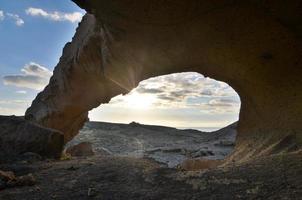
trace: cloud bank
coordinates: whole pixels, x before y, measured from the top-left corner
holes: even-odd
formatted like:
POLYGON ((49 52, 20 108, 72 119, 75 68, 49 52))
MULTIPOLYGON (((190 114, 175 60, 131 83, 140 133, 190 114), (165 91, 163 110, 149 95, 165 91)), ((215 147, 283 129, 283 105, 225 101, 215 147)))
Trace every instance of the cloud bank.
POLYGON ((133 96, 141 95, 147 100, 151 98, 156 100, 152 100, 152 108, 188 108, 197 108, 202 112, 215 114, 216 113, 238 113, 240 106, 240 99, 238 95, 230 86, 223 82, 217 81, 213 79, 207 78, 197 73, 189 72, 191 73, 181 73, 155 77, 141 82, 138 87, 133 90, 128 94, 124 96, 120 95, 112 99, 109 103, 113 106, 128 106, 129 99, 133 96))
POLYGON ((46 68, 36 63, 32 62, 23 67, 21 70, 22 74, 4 76, 3 79, 3 83, 6 85, 10 85, 18 87, 31 89, 36 90, 41 90, 47 85, 52 74, 52 72, 46 68))
POLYGON ((83 16, 83 14, 79 12, 66 13, 62 12, 55 11, 53 12, 48 12, 40 8, 35 8, 31 7, 25 10, 26 14, 31 16, 38 17, 42 17, 49 20, 54 21, 67 21, 73 23, 80 22, 83 16))

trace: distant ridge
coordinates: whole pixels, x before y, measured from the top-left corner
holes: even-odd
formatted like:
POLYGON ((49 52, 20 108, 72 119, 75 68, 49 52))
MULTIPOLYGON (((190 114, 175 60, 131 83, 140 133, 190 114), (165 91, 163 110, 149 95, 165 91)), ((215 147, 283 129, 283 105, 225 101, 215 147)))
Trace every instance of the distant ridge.
POLYGON ((222 131, 224 132, 225 130, 232 129, 236 129, 237 127, 238 122, 237 121, 215 131, 203 131, 196 129, 193 126, 192 128, 186 127, 174 127, 159 125, 155 125, 143 124, 133 121, 127 124, 125 123, 103 122, 105 121, 89 121, 85 123, 87 126, 91 125, 101 127, 103 128, 115 126, 122 128, 123 127, 130 127, 128 126, 135 127, 141 127, 146 128, 151 130, 166 129, 171 129, 183 131, 187 131, 205 133, 216 133, 222 131))

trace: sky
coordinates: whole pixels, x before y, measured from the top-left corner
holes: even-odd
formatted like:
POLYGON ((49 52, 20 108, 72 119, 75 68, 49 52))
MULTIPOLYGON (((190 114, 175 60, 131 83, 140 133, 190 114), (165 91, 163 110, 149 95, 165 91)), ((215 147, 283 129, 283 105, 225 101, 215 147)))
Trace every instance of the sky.
POLYGON ((47 84, 54 68, 58 62, 65 44, 70 41, 81 18, 85 12, 79 8, 73 3, 67 0, 0 0, 0 114, 5 115, 24 115, 24 112, 38 92, 47 84))
MULTIPOLYGON (((70 1, 66 0, 0 0, 0 7, 0 115, 24 115, 26 108, 30 106, 31 102, 35 97, 47 84, 54 68, 58 62, 65 44, 70 41, 78 24, 85 12, 70 1)), ((114 97, 109 103, 100 106, 89 113, 90 120, 124 123, 135 121, 140 123, 161 125, 188 128, 197 128, 204 131, 218 129, 238 120, 240 105, 240 98, 232 88, 226 84, 193 72, 187 72, 156 77, 141 82, 139 86, 126 95, 114 97)))

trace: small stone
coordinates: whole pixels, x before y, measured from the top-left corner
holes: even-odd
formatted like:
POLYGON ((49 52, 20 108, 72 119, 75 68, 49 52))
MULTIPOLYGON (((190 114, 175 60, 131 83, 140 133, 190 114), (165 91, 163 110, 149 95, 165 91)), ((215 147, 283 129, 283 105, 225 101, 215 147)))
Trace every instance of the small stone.
POLYGON ((41 188, 37 186, 35 187, 36 191, 41 191, 41 188))
POLYGON ((97 191, 93 188, 88 188, 88 194, 87 192, 88 197, 92 197, 97 195, 97 191))

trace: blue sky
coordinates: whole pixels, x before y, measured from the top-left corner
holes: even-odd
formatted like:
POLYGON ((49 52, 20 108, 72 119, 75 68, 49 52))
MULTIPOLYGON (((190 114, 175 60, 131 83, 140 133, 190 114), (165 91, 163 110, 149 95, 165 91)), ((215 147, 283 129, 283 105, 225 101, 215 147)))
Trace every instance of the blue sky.
MULTIPOLYGON (((0 7, 0 115, 23 115, 26 109, 39 91, 43 89, 47 84, 54 68, 58 62, 65 44, 70 41, 81 18, 85 12, 68 0, 0 0, 0 7)), ((237 120, 240 107, 240 99, 236 92, 225 83, 219 82, 196 73, 181 73, 152 78, 141 82, 139 86, 127 95, 114 97, 109 103, 91 111, 89 117, 93 120, 128 123, 132 121, 148 124, 155 124, 182 127, 204 127, 205 131, 209 127, 222 127, 237 120)))
MULTIPOLYGON (((33 62, 46 67, 51 71, 57 63, 61 55, 62 49, 66 42, 70 41, 79 22, 73 22, 69 20, 57 19, 52 16, 44 16, 36 12, 42 10, 50 14, 54 14, 54 12, 59 12, 59 16, 63 16, 65 14, 77 12, 84 14, 84 11, 79 8, 73 3, 71 1, 53 0, 0 0, 0 73, 1 77, 8 75, 20 74, 21 70, 24 66, 33 62), (31 8, 41 9, 31 13, 25 11, 31 8)), ((16 109, 16 114, 21 114, 24 109, 24 106, 28 105, 37 92, 37 90, 4 85, 3 80, 0 83, 0 103, 4 101, 19 101, 19 105, 2 105, 2 107, 6 107, 6 112, 0 110, 0 114, 9 114, 9 107, 19 108, 21 109, 16 109), (27 101, 27 103, 22 105, 21 101, 27 101)))
POLYGON ((0 40, 1 44, 0 51, 0 71, 2 74, 5 67, 5 73, 17 73, 22 65, 30 61, 34 61, 42 65, 49 66, 51 70, 55 66, 61 53, 62 48, 67 41, 70 41, 74 33, 77 23, 71 23, 68 21, 58 22, 40 17, 36 17, 26 14, 26 10, 29 8, 40 8, 50 12, 59 11, 68 13, 69 12, 84 12, 70 1, 54 0, 2 0, 0 3, 0 9, 6 13, 11 13, 19 15, 24 21, 23 26, 17 26, 14 21, 6 16, 4 20, 0 23, 0 33, 1 35, 0 40))

